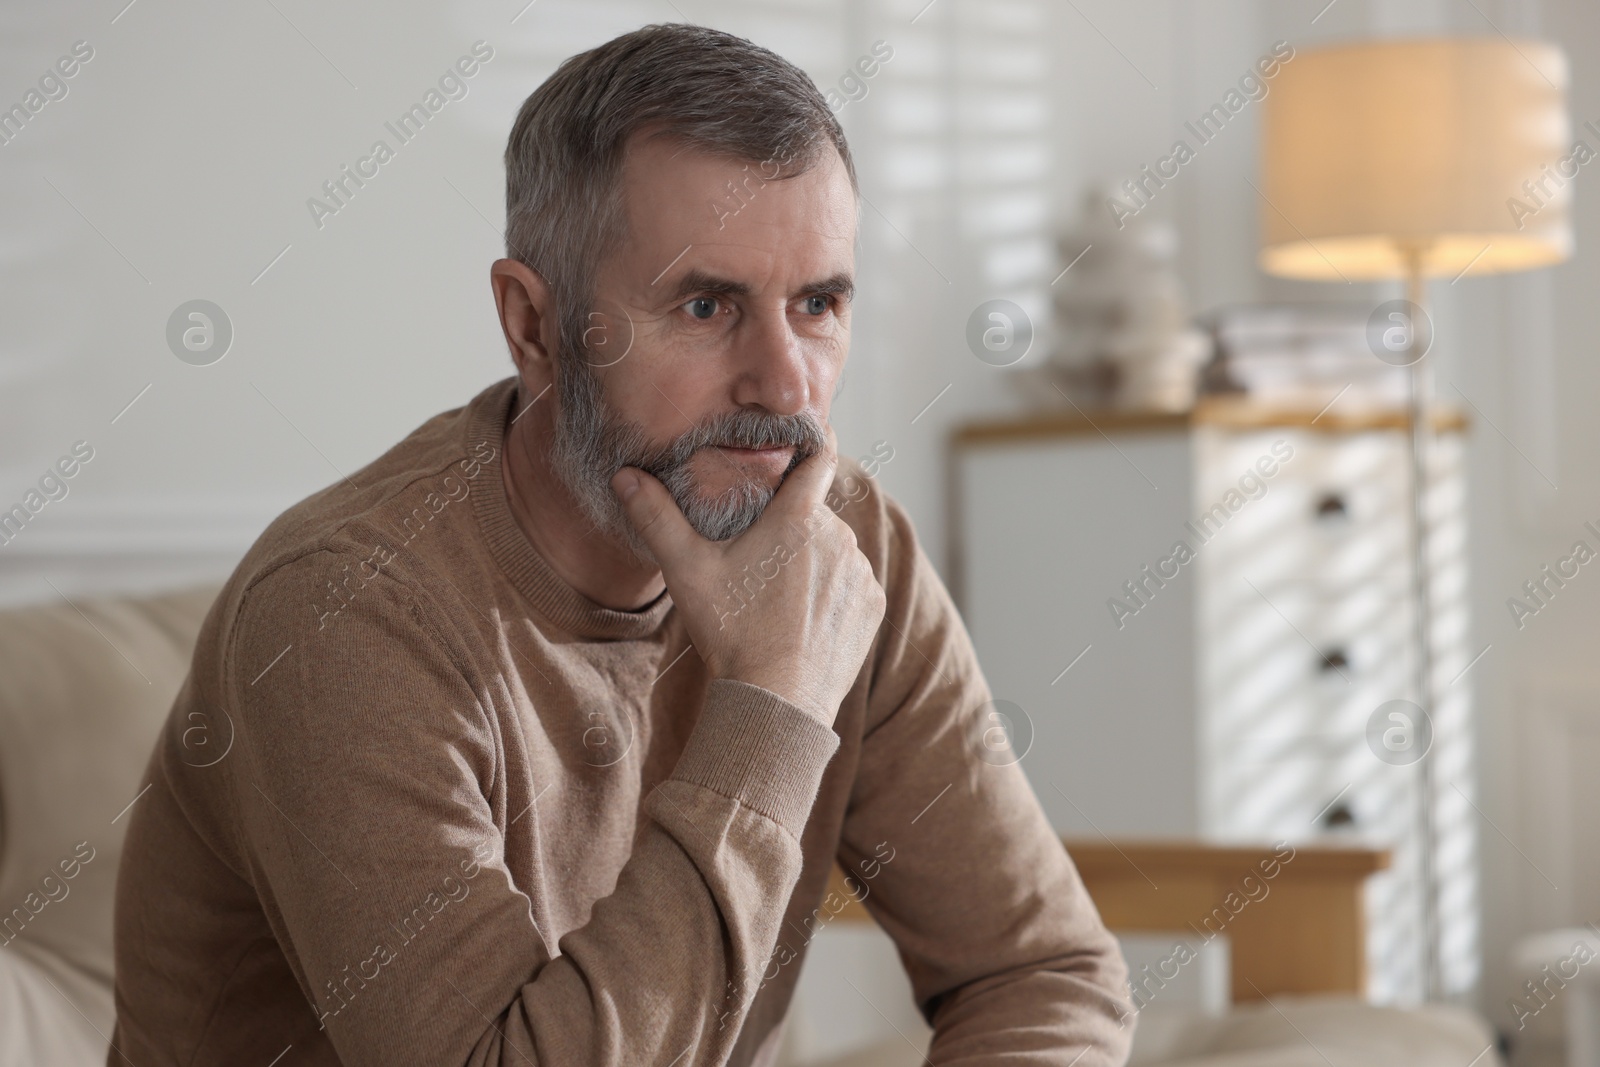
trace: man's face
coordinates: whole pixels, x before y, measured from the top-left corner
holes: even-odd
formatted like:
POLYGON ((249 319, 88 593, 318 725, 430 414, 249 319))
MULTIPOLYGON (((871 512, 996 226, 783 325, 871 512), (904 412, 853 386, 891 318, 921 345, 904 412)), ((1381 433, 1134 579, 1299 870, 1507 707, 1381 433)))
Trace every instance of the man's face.
MULTIPOLYGON (((833 149, 803 174, 773 181, 778 165, 732 161, 659 140, 636 140, 627 153, 621 182, 628 237, 618 253, 601 265, 585 340, 605 432, 584 442, 586 472, 577 476, 589 511, 612 511, 608 477, 624 463, 640 465, 663 479, 692 523, 707 537, 735 536, 753 520, 793 465, 821 447, 832 394, 847 354, 856 221, 855 197, 842 161, 833 149)), ((570 411, 561 430, 571 440, 570 411)), ((571 407, 571 389, 562 389, 563 403, 571 407)))

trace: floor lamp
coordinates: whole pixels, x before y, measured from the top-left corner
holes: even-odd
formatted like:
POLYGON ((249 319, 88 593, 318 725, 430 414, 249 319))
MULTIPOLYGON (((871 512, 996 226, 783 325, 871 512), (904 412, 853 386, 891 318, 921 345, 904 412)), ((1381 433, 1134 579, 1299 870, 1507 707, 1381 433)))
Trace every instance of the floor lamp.
MULTIPOLYGON (((1260 186, 1261 267, 1275 276, 1345 282, 1403 279, 1407 300, 1379 307, 1369 334, 1376 357, 1408 369, 1414 614, 1413 682, 1417 703, 1433 716, 1432 608, 1425 495, 1432 424, 1429 416, 1431 327, 1427 309, 1427 280, 1538 268, 1567 259, 1573 245, 1567 207, 1577 166, 1565 98, 1567 67, 1560 48, 1539 42, 1489 37, 1378 40, 1299 51, 1274 80, 1265 107, 1260 186)), ((1423 990, 1430 1001, 1442 992, 1436 841, 1435 785, 1430 754, 1422 756, 1419 766, 1418 846, 1421 858, 1423 990)))

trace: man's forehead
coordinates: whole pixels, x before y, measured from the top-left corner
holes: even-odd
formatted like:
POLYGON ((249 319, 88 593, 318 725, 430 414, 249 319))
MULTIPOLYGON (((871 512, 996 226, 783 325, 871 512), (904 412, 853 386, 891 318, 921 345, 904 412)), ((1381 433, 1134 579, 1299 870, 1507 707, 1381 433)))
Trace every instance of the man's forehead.
POLYGON ((649 270, 652 284, 683 278, 692 268, 732 281, 764 259, 779 273, 814 276, 814 282, 850 274, 853 268, 856 215, 855 196, 842 160, 833 147, 802 173, 775 179, 777 165, 735 160, 660 138, 637 140, 630 144, 623 171, 622 192, 627 221, 625 251, 658 259, 660 265, 649 270))

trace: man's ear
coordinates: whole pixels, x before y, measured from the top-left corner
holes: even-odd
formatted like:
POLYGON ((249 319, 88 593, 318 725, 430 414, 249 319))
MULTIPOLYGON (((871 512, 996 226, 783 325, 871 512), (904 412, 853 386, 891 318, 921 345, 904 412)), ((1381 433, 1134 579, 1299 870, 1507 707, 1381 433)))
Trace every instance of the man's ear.
POLYGON ((554 298, 550 288, 543 276, 517 260, 502 257, 491 265, 491 283, 504 335, 520 376, 528 384, 553 381, 552 353, 555 349, 559 330, 554 298))

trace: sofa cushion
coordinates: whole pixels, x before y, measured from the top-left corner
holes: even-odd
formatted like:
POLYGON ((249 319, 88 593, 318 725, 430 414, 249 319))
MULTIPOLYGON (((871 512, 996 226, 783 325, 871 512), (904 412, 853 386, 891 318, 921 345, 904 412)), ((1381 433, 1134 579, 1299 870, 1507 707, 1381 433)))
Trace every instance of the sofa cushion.
POLYGON ((1372 1005, 1348 996, 1282 996, 1267 1003, 1237 1005, 1224 1016, 1160 1017, 1142 1018, 1130 1064, 1170 1067, 1464 1067, 1501 1067, 1493 1031, 1483 1019, 1463 1008, 1439 1003, 1408 1009, 1372 1005))
POLYGON ((0 1065, 48 1065, 52 1067, 103 1067, 111 1020, 114 1015, 113 989, 104 981, 65 962, 48 948, 31 944, 22 936, 0 954, 0 1065))
MULTIPOLYGON (((1141 1013, 1129 1067, 1501 1067, 1503 1061, 1491 1048, 1495 1035, 1483 1020, 1467 1010, 1447 1005, 1431 1005, 1408 1010, 1374 1006, 1349 997, 1282 997, 1269 1004, 1240 1005, 1221 1015, 1155 1006, 1141 1013)), ((919 1067, 926 1062, 922 1049, 902 1036, 811 1067, 919 1067)))
POLYGON ((0 997, 14 1005, 57 1006, 74 1030, 87 1032, 79 1013, 108 1034, 111 1022, 112 920, 116 871, 129 816, 120 814, 134 799, 157 733, 185 676, 199 627, 219 590, 213 586, 149 598, 47 603, 0 612, 0 947, 0 997))

